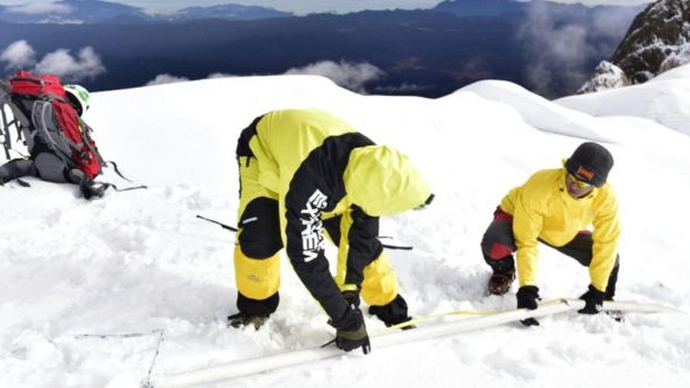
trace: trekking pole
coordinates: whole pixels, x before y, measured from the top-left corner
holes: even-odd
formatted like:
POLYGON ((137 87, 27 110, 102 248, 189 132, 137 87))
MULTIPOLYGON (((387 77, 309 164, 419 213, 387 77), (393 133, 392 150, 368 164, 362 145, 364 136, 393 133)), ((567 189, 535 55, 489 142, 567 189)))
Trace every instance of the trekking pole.
POLYGON ((196 215, 196 219, 197 218, 216 224, 220 226, 224 229, 225 229, 229 230, 233 232, 237 232, 238 230, 237 228, 227 225, 218 221, 207 218, 200 215, 196 215))
POLYGON ((0 128, 0 134, 4 136, 3 143, 4 149, 7 160, 11 159, 9 152, 9 150, 11 147, 11 140, 9 130, 9 124, 6 116, 4 102, 0 99, 0 114, 2 117, 2 128, 0 128))
MULTIPOLYGON (((204 217, 200 215, 196 215, 196 218, 198 218, 218 225, 225 229, 235 232, 239 230, 236 228, 228 225, 215 220, 204 217)), ((397 246, 385 244, 381 244, 384 248, 396 250, 411 250, 414 248, 410 246, 397 246)), ((386 236, 382 236, 378 238, 391 238, 386 236)))
MULTIPOLYGON (((382 247, 389 249, 396 250, 413 250, 413 246, 397 246, 393 245, 385 244, 382 243, 382 247)), ((391 239, 394 237, 388 236, 378 236, 379 239, 391 239)))

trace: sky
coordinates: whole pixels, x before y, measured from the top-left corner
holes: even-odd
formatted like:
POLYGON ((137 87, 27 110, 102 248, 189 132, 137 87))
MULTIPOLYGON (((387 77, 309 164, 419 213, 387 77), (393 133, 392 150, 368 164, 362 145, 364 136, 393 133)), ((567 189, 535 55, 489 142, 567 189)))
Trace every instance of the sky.
MULTIPOLYGON (((232 3, 238 4, 267 6, 280 10, 301 14, 313 12, 328 12, 332 11, 341 13, 355 11, 363 9, 386 9, 401 8, 405 9, 424 8, 431 8, 443 0, 310 0, 193 0, 146 0, 142 1, 120 0, 115 2, 141 7, 155 12, 168 12, 189 6, 203 6, 232 3)), ((634 5, 652 2, 647 0, 554 0, 565 3, 580 3, 591 5, 609 4, 614 5, 634 5)), ((31 4, 35 6, 44 3, 52 3, 52 0, 2 0, 0 4, 5 5, 31 4)))
MULTIPOLYGON (((340 116, 377 143, 392 146, 406 153, 426 178, 437 197, 428 209, 381 218, 381 233, 414 250, 387 252, 413 317, 451 312, 507 311, 515 308, 516 286, 504 297, 485 295, 490 271, 481 257, 479 243, 502 196, 540 169, 558 167, 582 141, 601 141, 616 159, 609 179, 618 196, 623 230, 620 244, 621 264, 617 300, 675 306, 686 313, 628 314, 621 324, 604 315, 584 316, 571 312, 541 319, 540 327, 526 328, 516 323, 390 348, 374 348, 368 357, 358 353, 250 377, 216 387, 328 386, 333 387, 441 387, 458 385, 520 388, 549 387, 574 388, 600 386, 684 388, 690 386, 690 263, 687 259, 687 199, 690 194, 690 64, 641 85, 551 102, 506 81, 479 81, 440 99, 362 95, 350 92, 321 77, 298 75, 220 78, 95 93, 85 119, 95 131, 93 136, 105 159, 116 161, 121 171, 136 184, 147 184, 150 189, 118 193, 109 190, 104 198, 86 203, 74 185, 60 185, 28 178, 29 189, 13 181, 0 188, 0 235, 0 386, 33 388, 76 387, 139 388, 142 380, 160 381, 173 373, 319 346, 333 338, 333 329, 291 269, 286 256, 281 257, 281 304, 261 330, 226 328, 226 316, 236 312, 233 264, 234 235, 194 216, 200 214, 234 226, 236 218, 238 179, 234 156, 238 134, 257 116, 274 109, 316 107, 340 116)), ((589 284, 588 270, 553 250, 541 245, 538 284, 543 301, 582 295, 589 284)), ((364 312, 368 331, 377 341, 385 330, 381 322, 364 312)), ((109 167, 99 179, 127 186, 109 167)), ((442 322, 460 321, 467 316, 444 316, 442 322)), ((329 244, 326 255, 334 262, 335 251, 329 244)))

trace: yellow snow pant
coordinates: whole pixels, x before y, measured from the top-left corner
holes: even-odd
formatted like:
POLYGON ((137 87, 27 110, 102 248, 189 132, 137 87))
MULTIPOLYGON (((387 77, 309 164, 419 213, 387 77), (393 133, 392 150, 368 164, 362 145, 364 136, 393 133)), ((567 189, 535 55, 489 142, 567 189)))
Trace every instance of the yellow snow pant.
MULTIPOLYGON (((236 285, 239 293, 238 300, 238 308, 249 315, 268 315, 274 311, 277 306, 278 291, 280 283, 280 270, 279 251, 283 248, 278 207, 279 199, 278 194, 267 189, 260 184, 258 178, 258 164, 253 157, 238 157, 240 181, 240 196, 238 214, 237 246, 234 251, 234 258, 236 285)), ((386 305, 398 295, 398 280, 378 240, 378 218, 368 216, 361 212, 349 210, 323 221, 329 236, 339 248, 335 279, 336 283, 342 291, 361 289, 360 295, 366 304, 378 306, 386 305), (354 217, 358 221, 353 234, 354 217)))

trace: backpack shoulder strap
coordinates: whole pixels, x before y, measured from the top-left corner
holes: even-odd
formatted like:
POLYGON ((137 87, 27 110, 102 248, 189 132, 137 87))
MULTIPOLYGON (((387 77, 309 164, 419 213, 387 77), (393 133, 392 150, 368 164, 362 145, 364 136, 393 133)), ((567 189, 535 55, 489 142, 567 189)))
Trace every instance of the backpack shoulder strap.
POLYGON ((11 159, 9 152, 12 147, 12 141, 10 133, 10 127, 14 125, 17 135, 17 140, 22 140, 22 131, 28 124, 28 119, 14 103, 11 98, 10 93, 10 88, 9 84, 6 80, 0 79, 0 135, 3 139, 3 146, 7 160, 11 159), (7 106, 11 110, 13 117, 11 121, 8 119, 6 110, 7 106))
POLYGON ((4 79, 0 79, 0 104, 3 104, 7 100, 9 95, 11 91, 11 87, 8 81, 4 79))
POLYGON ((91 137, 93 130, 86 122, 79 117, 78 120, 82 131, 82 135, 84 139, 84 144, 97 158, 101 165, 105 165, 105 161, 97 148, 91 137))
POLYGON ((54 120, 53 106, 51 101, 38 99, 33 105, 32 118, 32 122, 34 126, 34 136, 40 138, 45 145, 50 149, 62 160, 66 162, 70 166, 74 164, 71 159, 73 151, 80 152, 79 145, 64 135, 60 127, 54 120))
POLYGON ((5 111, 5 105, 0 99, 0 114, 1 118, 0 127, 0 135, 3 139, 3 146, 5 153, 6 159, 9 160, 11 159, 9 152, 12 146, 11 141, 11 137, 9 133, 9 127, 10 125, 7 119, 5 111))

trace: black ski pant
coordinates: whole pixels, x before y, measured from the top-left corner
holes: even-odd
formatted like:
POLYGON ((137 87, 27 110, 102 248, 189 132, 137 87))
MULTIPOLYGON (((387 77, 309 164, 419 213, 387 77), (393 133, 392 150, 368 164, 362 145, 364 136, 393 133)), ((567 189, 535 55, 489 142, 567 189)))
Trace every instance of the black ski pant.
POLYGON ((27 159, 13 159, 0 167, 0 184, 24 177, 30 176, 37 177, 43 180, 56 183, 67 183, 80 184, 85 178, 83 172, 75 168, 71 169, 66 163, 53 153, 49 152, 41 152, 27 159))
MULTIPOLYGON (((482 252, 486 263, 496 272, 503 272, 515 270, 515 262, 513 254, 517 249, 513 232, 513 220, 511 215, 498 208, 494 214, 494 219, 486 231, 481 242, 482 252)), ((584 266, 589 267, 592 260, 593 239, 590 231, 581 231, 568 243, 560 247, 553 246, 540 239, 540 242, 574 259, 584 266)), ((619 269, 619 255, 617 255, 615 265, 609 277, 606 292, 606 299, 612 299, 615 295, 619 269)))
POLYGON ((14 159, 0 166, 0 185, 4 185, 4 183, 23 177, 28 176, 37 176, 37 172, 33 160, 29 159, 14 159))

